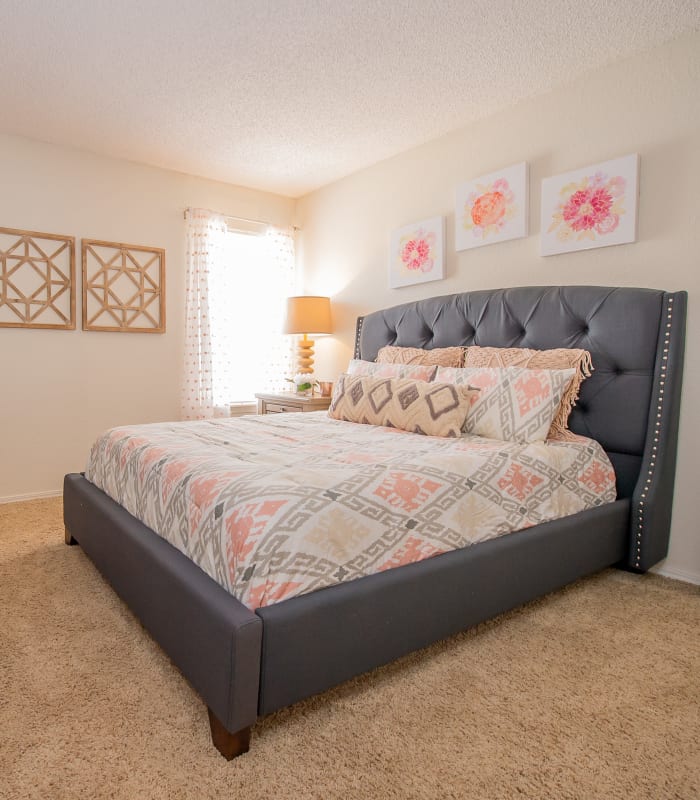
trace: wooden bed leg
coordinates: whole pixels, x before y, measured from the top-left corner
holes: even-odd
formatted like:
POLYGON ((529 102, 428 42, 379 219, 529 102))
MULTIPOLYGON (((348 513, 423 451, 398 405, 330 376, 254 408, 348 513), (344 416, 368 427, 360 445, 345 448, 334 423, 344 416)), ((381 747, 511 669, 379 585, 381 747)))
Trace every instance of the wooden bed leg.
POLYGON ((65 532, 65 544, 70 546, 78 544, 77 540, 72 536, 67 527, 64 528, 65 532))
POLYGON ((211 730, 212 741, 217 750, 229 761, 244 753, 248 752, 250 743, 251 726, 247 727, 235 733, 230 733, 214 714, 210 708, 208 708, 209 719, 211 730))

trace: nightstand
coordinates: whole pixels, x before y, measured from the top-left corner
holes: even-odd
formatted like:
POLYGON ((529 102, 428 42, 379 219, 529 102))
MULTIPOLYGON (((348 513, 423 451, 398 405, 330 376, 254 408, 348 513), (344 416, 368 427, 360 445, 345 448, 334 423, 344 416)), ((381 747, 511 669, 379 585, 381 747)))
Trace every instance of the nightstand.
POLYGON ((285 393, 256 393, 257 405, 257 414, 300 412, 308 412, 328 409, 332 397, 324 397, 319 395, 307 396, 284 392, 285 393))

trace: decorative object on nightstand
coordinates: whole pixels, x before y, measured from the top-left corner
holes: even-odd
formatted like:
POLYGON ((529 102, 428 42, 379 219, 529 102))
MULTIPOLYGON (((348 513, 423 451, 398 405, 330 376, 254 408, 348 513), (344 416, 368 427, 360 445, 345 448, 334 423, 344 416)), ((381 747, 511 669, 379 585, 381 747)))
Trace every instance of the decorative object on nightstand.
POLYGON ((314 396, 305 396, 290 392, 288 393, 256 393, 257 405, 257 414, 263 414, 319 411, 328 409, 332 397, 314 396))
POLYGON ((296 296, 288 298, 286 319, 283 331, 286 334, 302 334, 302 338, 297 342, 297 373, 313 374, 313 355, 314 341, 308 338, 308 334, 327 334, 332 332, 330 301, 329 297, 313 296, 296 296))
POLYGON ((318 383, 313 377, 312 374, 304 373, 300 373, 291 378, 285 379, 294 386, 297 394, 302 395, 312 395, 318 383))

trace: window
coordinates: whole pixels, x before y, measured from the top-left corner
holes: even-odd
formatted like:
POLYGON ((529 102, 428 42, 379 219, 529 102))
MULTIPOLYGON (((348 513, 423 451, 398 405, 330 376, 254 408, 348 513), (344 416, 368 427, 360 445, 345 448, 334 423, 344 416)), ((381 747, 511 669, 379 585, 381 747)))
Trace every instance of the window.
POLYGON ((282 331, 287 297, 295 291, 295 271, 293 238, 288 234, 273 230, 260 234, 227 230, 223 236, 221 257, 211 270, 209 286, 209 309, 211 318, 212 368, 212 384, 214 407, 226 406, 232 402, 253 400, 255 392, 281 390, 288 387, 284 379, 292 374, 292 342, 282 331))
POLYGON ((187 232, 186 325, 182 395, 182 415, 184 419, 200 419, 215 416, 228 416, 230 403, 252 401, 256 391, 278 391, 289 387, 284 378, 291 376, 293 368, 292 340, 281 333, 287 297, 295 294, 296 280, 293 236, 291 232, 256 224, 251 231, 233 230, 224 216, 204 209, 187 209, 187 232))

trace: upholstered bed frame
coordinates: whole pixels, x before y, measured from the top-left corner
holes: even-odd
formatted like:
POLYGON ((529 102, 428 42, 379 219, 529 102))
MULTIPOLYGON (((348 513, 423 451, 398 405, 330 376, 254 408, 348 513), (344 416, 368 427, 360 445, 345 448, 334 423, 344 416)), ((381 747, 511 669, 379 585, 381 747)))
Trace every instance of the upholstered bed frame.
POLYGON ((581 287, 528 287, 467 293, 427 299, 372 313, 358 320, 355 355, 372 361, 385 343, 429 348, 452 345, 520 346, 541 349, 560 347, 585 348, 591 352, 595 371, 583 384, 580 399, 569 420, 572 430, 599 440, 609 455, 617 475, 618 499, 613 503, 443 555, 250 611, 186 558, 79 474, 66 475, 64 487, 66 542, 82 548, 208 705, 213 742, 228 759, 248 750, 250 730, 257 717, 286 706, 612 564, 642 573, 665 556, 668 548, 677 442, 687 295, 646 289, 581 287))

